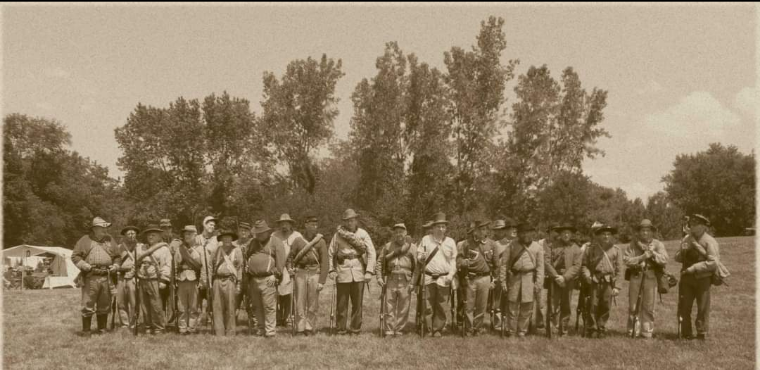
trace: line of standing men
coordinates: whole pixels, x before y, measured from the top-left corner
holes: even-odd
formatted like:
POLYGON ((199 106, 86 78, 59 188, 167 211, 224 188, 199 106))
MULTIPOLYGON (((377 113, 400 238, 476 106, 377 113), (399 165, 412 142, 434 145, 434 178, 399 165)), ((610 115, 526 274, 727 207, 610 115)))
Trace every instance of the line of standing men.
MULTIPOLYGON (((580 248, 573 240, 576 230, 571 224, 554 226, 548 239, 534 242, 535 228, 526 223, 516 224, 513 220, 475 221, 468 226, 468 238, 458 243, 445 235, 448 222, 441 212, 425 225, 426 235, 416 244, 412 242, 403 223, 393 225, 394 237, 377 252, 368 233, 358 226, 358 214, 349 208, 329 245, 317 231, 318 219, 313 215, 305 219, 305 237, 293 229, 295 222, 285 213, 277 221, 280 230, 272 230, 263 219, 252 224, 240 223, 238 232, 225 230, 215 233, 216 219, 210 216, 203 220, 204 231, 200 235, 192 224, 182 229, 182 239, 175 239, 167 219, 142 231, 146 244, 136 241, 140 230, 132 225, 120 230, 124 241, 117 246, 105 231, 111 224, 96 216, 90 234, 79 239, 71 259, 83 273, 82 300, 83 333, 89 336, 92 316, 97 316, 98 334, 105 330, 112 292, 116 294, 121 327, 136 330, 141 320, 147 333, 161 334, 171 322, 181 334, 195 333, 201 312, 211 319, 216 335, 235 335, 237 310, 242 306, 248 312, 249 329, 255 327, 255 335, 274 337, 276 324, 291 321, 295 334, 311 335, 316 329, 319 295, 329 274, 336 281, 337 334, 359 334, 362 323, 363 296, 373 275, 383 290, 385 323, 381 330, 385 335, 402 335, 408 319, 413 287, 424 287, 420 325, 428 326, 426 316, 432 312, 430 327, 433 337, 440 337, 447 323, 460 322, 464 335, 483 335, 486 312, 490 310, 492 328, 524 338, 531 324, 537 329, 542 328, 542 288, 548 289, 548 323, 550 332, 566 335, 570 324, 570 303, 574 289, 581 288, 578 304, 583 306, 584 336, 604 338, 611 305, 620 290, 624 267, 630 271, 628 331, 651 339, 654 325, 654 294, 668 259, 663 244, 652 237, 654 226, 646 219, 637 226, 637 236, 624 252, 614 244, 615 227, 595 223, 592 228, 594 239, 580 248), (454 292, 459 309, 448 321, 445 307, 454 292), (490 228, 496 240, 488 238, 490 228), (349 324, 348 303, 352 305, 349 324)), ((689 235, 684 240, 675 260, 683 263, 678 317, 685 317, 684 337, 692 338, 690 318, 692 301, 697 301, 697 338, 704 339, 708 328, 710 278, 719 259, 717 242, 705 232, 709 222, 705 216, 693 215, 689 235)))

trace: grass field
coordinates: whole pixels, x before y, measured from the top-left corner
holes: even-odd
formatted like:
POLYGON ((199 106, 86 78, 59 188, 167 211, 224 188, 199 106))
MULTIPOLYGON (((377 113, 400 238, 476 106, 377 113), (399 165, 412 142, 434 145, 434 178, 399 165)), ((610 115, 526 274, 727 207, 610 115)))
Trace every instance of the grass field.
MULTIPOLYGON (((239 327, 240 335, 233 338, 219 338, 209 335, 182 337, 171 334, 155 337, 115 333, 87 339, 76 336, 81 327, 79 311, 79 290, 5 291, 3 297, 3 366, 8 369, 56 369, 60 368, 99 369, 108 368, 123 369, 300 368, 407 368, 430 369, 455 368, 543 369, 566 368, 602 369, 750 369, 755 367, 755 244, 753 238, 719 238, 723 263, 731 270, 730 286, 713 287, 710 338, 706 343, 695 341, 676 342, 675 291, 663 296, 663 303, 656 306, 655 339, 648 341, 624 337, 627 305, 627 286, 619 297, 608 326, 611 336, 605 339, 585 339, 575 335, 549 340, 541 336, 528 337, 524 340, 499 338, 496 334, 467 339, 451 335, 440 338, 419 338, 415 335, 383 339, 378 338, 378 287, 372 282, 372 299, 365 302, 363 333, 357 337, 331 337, 324 333, 311 337, 290 338, 286 328, 271 340, 243 335, 245 328, 239 327)), ((327 285, 321 296, 320 326, 327 326, 332 285, 327 285)), ((668 270, 675 273, 681 265, 671 261, 678 242, 667 242, 671 260, 668 270)))

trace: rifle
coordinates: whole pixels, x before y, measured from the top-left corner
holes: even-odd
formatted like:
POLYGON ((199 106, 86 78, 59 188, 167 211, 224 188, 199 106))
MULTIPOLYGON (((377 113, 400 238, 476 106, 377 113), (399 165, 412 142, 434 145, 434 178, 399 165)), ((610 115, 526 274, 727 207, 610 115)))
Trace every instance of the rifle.
POLYGON ((251 239, 247 245, 241 245, 241 252, 243 255, 243 264, 242 262, 243 273, 241 274, 242 282, 242 290, 241 294, 242 298, 241 300, 244 308, 246 312, 248 328, 248 334, 251 335, 253 328, 253 324, 252 322, 253 318, 251 314, 250 303, 248 288, 249 280, 247 274, 247 266, 248 252, 250 248, 251 239))
POLYGON ((640 286, 635 305, 634 311, 633 322, 633 326, 631 334, 631 338, 635 338, 636 336, 637 327, 640 326, 640 322, 639 315, 640 315, 644 284, 645 282, 645 275, 644 277, 645 267, 641 272, 640 286))
MULTIPOLYGON (((295 314, 296 306, 296 302, 295 297, 297 290, 295 275, 295 270, 294 268, 293 280, 292 278, 293 289, 290 300, 290 308, 291 330, 291 336, 294 337, 297 333, 296 329, 297 329, 295 314)), ((308 285, 307 288, 308 291, 308 285)))
MULTIPOLYGON (((466 336, 466 331, 467 319, 466 315, 467 303, 467 293, 468 279, 467 275, 469 271, 467 267, 462 267, 460 275, 460 280, 462 283, 459 288, 462 289, 462 305, 463 303, 462 312, 462 323, 461 336, 464 337, 466 336)), ((469 255, 469 243, 466 242, 464 245, 463 252, 466 260, 469 255)))
POLYGON ((386 321, 387 307, 386 309, 387 298, 386 294, 387 288, 387 284, 383 284, 380 300, 380 324, 379 322, 380 330, 380 334, 381 338, 385 338, 386 321))
MULTIPOLYGON (((139 331, 139 327, 138 323, 139 319, 139 313, 141 309, 140 295, 141 295, 140 289, 139 276, 138 278, 139 265, 135 257, 134 267, 135 293, 135 298, 134 317, 134 327, 133 332, 136 337, 139 331)), ((137 245, 134 252, 136 258, 137 254, 137 245)))
POLYGON ((427 308, 426 303, 427 296, 426 292, 425 279, 425 274, 427 262, 427 254, 421 268, 421 272, 419 278, 419 292, 417 296, 418 304, 418 308, 417 315, 418 319, 417 321, 419 333, 421 337, 425 337, 425 331, 427 322, 426 315, 427 308))
POLYGON ((209 239, 207 238, 202 247, 207 280, 207 289, 206 293, 207 297, 207 322, 213 329, 212 319, 213 321, 213 306, 212 277, 210 273, 207 255, 207 251, 206 247, 209 239))
POLYGON ((456 316, 457 316, 457 289, 454 289, 453 285, 452 283, 451 290, 450 298, 451 316, 451 327, 452 331, 459 326, 458 325, 458 324, 456 316))
POLYGON ((576 309, 576 315, 574 331, 577 333, 579 329, 579 319, 583 310, 584 300, 584 291, 582 286, 580 290, 579 289, 579 294, 576 309))
MULTIPOLYGON (((493 293, 494 289, 489 287, 489 291, 487 301, 488 306, 490 307, 490 321, 491 329, 493 330, 495 326, 495 320, 494 299, 494 295, 493 293)), ((493 279, 491 279, 491 282, 493 282, 493 279)))
POLYGON ((546 319, 546 337, 550 339, 552 338, 552 318, 554 315, 553 304, 553 291, 554 281, 550 281, 552 280, 548 278, 549 282, 547 289, 547 311, 545 321, 546 319))
POLYGON ((176 290, 177 281, 176 279, 177 271, 177 267, 175 261, 175 256, 172 252, 171 267, 172 272, 170 284, 169 289, 169 293, 173 303, 172 311, 172 315, 168 322, 174 321, 175 328, 179 333, 179 324, 178 326, 179 316, 177 311, 178 303, 178 296, 176 290))
MULTIPOLYGON (((110 330, 113 331, 115 327, 115 319, 117 306, 116 303, 116 296, 112 294, 111 307, 111 317, 110 330)), ((108 273, 109 290, 110 292, 111 285, 112 283, 111 278, 111 274, 110 269, 108 273)))
POLYGON ((682 332, 683 318, 681 314, 681 306, 683 297, 681 294, 681 287, 682 279, 681 279, 678 284, 678 288, 677 315, 677 339, 682 339, 682 332))
POLYGON ((335 308, 336 304, 337 279, 337 276, 334 280, 334 287, 331 300, 332 304, 331 305, 330 315, 329 328, 329 332, 331 336, 334 335, 335 314, 334 313, 335 308))

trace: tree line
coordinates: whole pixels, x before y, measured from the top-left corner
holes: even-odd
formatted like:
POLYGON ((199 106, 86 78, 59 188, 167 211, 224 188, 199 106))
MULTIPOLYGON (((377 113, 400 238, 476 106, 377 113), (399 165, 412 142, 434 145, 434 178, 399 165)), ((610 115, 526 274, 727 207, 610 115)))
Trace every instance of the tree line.
POLYGON ((453 216, 450 227, 455 237, 463 237, 467 221, 475 217, 509 217, 534 223, 541 228, 567 221, 587 232, 595 219, 620 225, 620 239, 626 242, 640 218, 651 218, 665 239, 680 237, 681 215, 694 212, 708 213, 720 235, 736 235, 754 224, 754 153, 745 156, 732 146, 712 144, 706 152, 676 157, 673 170, 663 178, 667 188, 646 200, 629 200, 624 191, 595 184, 583 173, 582 161, 605 154, 597 146, 598 140, 611 138, 603 126, 608 92, 600 88, 585 88, 577 71, 567 66, 556 78, 546 65, 529 67, 525 74, 514 76, 519 59, 508 59, 504 19, 492 17, 484 22, 471 48, 454 47, 443 53, 444 71, 431 66, 391 41, 376 60, 376 75, 360 80, 350 97, 353 104, 348 140, 340 140, 335 137, 334 122, 339 113, 334 89, 343 76, 342 61, 326 56, 291 61, 280 76, 267 70, 263 75, 263 97, 257 114, 248 100, 224 93, 194 100, 180 97, 163 108, 138 104, 114 134, 122 153, 117 164, 125 176, 119 180, 109 177, 106 168, 70 150, 70 135, 58 121, 12 114, 4 118, 4 248, 22 243, 72 246, 94 215, 102 215, 118 227, 170 218, 176 226, 198 223, 207 214, 241 220, 271 219, 284 212, 299 220, 311 212, 319 215, 324 234, 340 221, 340 213, 347 208, 357 209, 367 230, 380 242, 389 239, 391 225, 402 220, 413 233, 435 212, 442 211, 453 216), (514 101, 506 101, 506 88, 514 89, 514 101))

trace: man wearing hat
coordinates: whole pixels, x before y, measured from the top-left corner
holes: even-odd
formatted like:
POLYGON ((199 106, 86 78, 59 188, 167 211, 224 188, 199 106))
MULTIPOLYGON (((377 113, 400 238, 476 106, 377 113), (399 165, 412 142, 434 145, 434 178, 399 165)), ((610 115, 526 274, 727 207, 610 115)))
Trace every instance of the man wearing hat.
POLYGON ((243 257, 239 249, 233 243, 237 238, 237 234, 232 230, 222 229, 217 238, 221 243, 212 264, 213 302, 214 328, 216 336, 234 336, 236 332, 236 320, 237 296, 241 293, 243 257))
MULTIPOLYGON (((541 290, 536 298, 536 304, 537 308, 536 317, 536 329, 539 330, 544 329, 545 325, 545 320, 544 313, 546 304, 543 293, 544 283, 540 281, 539 288, 541 290)), ((536 243, 546 252, 550 248, 557 243, 557 239, 559 235, 555 229, 560 225, 555 224, 552 226, 547 227, 545 238, 541 239, 536 243)))
POLYGON ((457 244, 457 267, 463 277, 466 273, 466 284, 462 284, 462 293, 466 294, 465 303, 465 325, 468 330, 466 335, 478 335, 484 332, 483 324, 488 303, 488 297, 492 282, 492 272, 495 258, 493 241, 487 237, 489 230, 490 221, 481 220, 470 223, 468 230, 469 238, 457 244))
MULTIPOLYGON (((596 232, 599 228, 603 226, 603 224, 602 223, 598 221, 594 221, 592 225, 591 226, 591 238, 592 240, 596 232)), ((584 253, 587 248, 591 243, 591 241, 587 241, 589 242, 583 243, 583 244, 580 248, 582 254, 584 253)))
POLYGON ((282 241, 272 235, 272 230, 264 220, 257 220, 253 225, 252 231, 254 235, 254 239, 250 245, 249 255, 246 264, 246 271, 248 282, 248 293, 257 318, 257 335, 263 335, 268 338, 276 336, 276 306, 277 286, 282 277, 286 258, 282 241))
MULTIPOLYGON (((249 255, 250 245, 253 239, 251 235, 251 224, 247 222, 238 222, 238 239, 232 243, 240 250, 244 262, 246 261, 249 255)), ((241 306, 247 312, 249 331, 256 327, 255 320, 255 314, 251 304, 251 300, 248 296, 247 278, 247 274, 242 274, 241 289, 242 294, 238 295, 236 307, 241 308, 241 306)), ((245 270, 245 262, 242 270, 245 270)))
POLYGON ((118 247, 119 254, 121 261, 117 276, 118 276, 117 291, 117 305, 122 329, 132 329, 135 324, 133 320, 135 316, 136 302, 134 272, 135 250, 137 246, 143 244, 137 242, 137 236, 139 229, 134 226, 127 226, 120 231, 123 237, 122 242, 118 247))
POLYGON ((319 300, 319 293, 326 282, 329 266, 327 245, 322 234, 317 233, 318 223, 318 218, 312 215, 307 217, 305 221, 305 236, 309 243, 302 245, 298 243, 293 245, 286 262, 287 269, 291 271, 295 282, 295 313, 296 321, 295 325, 297 334, 312 335, 316 329, 316 324, 319 300))
MULTIPOLYGON (((282 240, 286 257, 294 247, 302 248, 306 243, 301 233, 294 230, 295 221, 287 214, 282 214, 276 223, 278 229, 272 234, 277 238, 282 240)), ((293 289, 292 279, 286 268, 283 272, 282 281, 278 287, 278 303, 277 322, 278 326, 285 326, 289 323, 292 309, 291 304, 293 289)))
POLYGON ((629 335, 633 334, 640 335, 651 340, 653 331, 655 295, 658 284, 658 280, 664 272, 668 258, 667 252, 662 242, 653 237, 656 229, 650 220, 644 218, 636 228, 637 234, 631 242, 629 247, 625 250, 623 258, 627 270, 626 275, 630 275, 629 292, 629 315, 627 327, 629 335), (637 304, 639 304, 639 328, 634 326, 637 304))
POLYGON ((111 274, 115 274, 119 267, 121 259, 116 245, 106 230, 111 224, 99 217, 95 217, 91 225, 90 234, 82 236, 76 244, 72 253, 72 261, 82 273, 83 284, 82 305, 82 315, 83 335, 89 336, 92 316, 96 314, 97 320, 97 335, 105 331, 111 303, 111 274))
POLYGON ((522 223, 517 226, 517 238, 510 243, 502 258, 499 273, 502 289, 507 292, 508 309, 507 322, 502 325, 507 325, 506 335, 510 336, 515 332, 519 338, 525 337, 533 313, 536 309, 535 302, 541 291, 541 283, 544 278, 544 261, 543 248, 533 241, 536 228, 526 223, 522 223))
POLYGON ((195 244, 197 233, 197 228, 193 225, 186 225, 183 230, 183 238, 182 242, 176 249, 174 256, 175 265, 177 268, 177 273, 176 278, 178 286, 178 331, 182 335, 195 333, 198 316, 197 302, 198 288, 198 280, 202 265, 201 256, 202 250, 195 244))
POLYGON ((385 313, 386 311, 385 327, 379 329, 385 331, 386 336, 401 336, 408 320, 412 286, 412 280, 416 266, 416 247, 406 240, 407 230, 403 222, 393 225, 393 237, 391 241, 385 244, 378 254, 378 262, 376 266, 376 275, 378 284, 382 287, 386 285, 385 313))
POLYGON ((689 234, 682 243, 675 256, 675 260, 682 263, 679 294, 681 298, 680 306, 681 310, 680 315, 683 319, 682 334, 684 338, 693 339, 693 333, 691 317, 692 308, 695 300, 697 305, 697 316, 694 324, 697 332, 697 339, 705 340, 709 329, 710 297, 711 278, 718 267, 718 263, 720 259, 718 242, 706 232, 710 225, 709 219, 701 214, 694 214, 689 219, 689 234))
POLYGON ((196 236, 195 244, 200 246, 202 264, 200 274, 200 286, 198 298, 198 304, 200 311, 204 317, 204 323, 210 319, 207 314, 208 310, 208 296, 209 292, 208 285, 208 279, 206 275, 206 261, 210 261, 215 255, 218 248, 218 241, 215 233, 217 220, 214 216, 206 216, 202 221, 203 232, 196 236), (205 300, 206 306, 202 305, 205 300), (204 251, 206 255, 203 255, 204 251))
POLYGON ((507 311, 506 302, 502 297, 507 293, 503 292, 498 269, 501 265, 501 259, 508 246, 516 236, 516 223, 510 218, 494 220, 492 227, 494 235, 494 262, 493 271, 494 285, 492 301, 495 321, 492 326, 496 330, 501 330, 502 321, 502 313, 506 314, 507 311))
MULTIPOLYGON (((167 327, 174 327, 176 324, 177 314, 175 304, 175 297, 177 293, 176 266, 173 259, 172 261, 172 265, 170 269, 171 279, 169 286, 165 289, 161 291, 162 298, 162 302, 167 320, 167 327)), ((183 243, 180 239, 175 237, 173 233, 173 227, 170 219, 160 219, 160 227, 163 231, 162 235, 163 241, 169 244, 169 249, 172 256, 177 254, 179 246, 183 243)))
POLYGON ((432 224, 432 234, 423 238, 417 250, 417 262, 419 266, 416 281, 425 287, 429 306, 433 309, 431 329, 434 337, 442 337, 441 333, 446 323, 446 309, 445 305, 448 301, 451 293, 451 286, 457 271, 457 246, 453 239, 445 235, 448 223, 445 213, 440 212, 435 215, 432 224))
POLYGON ((348 302, 350 297, 352 307, 350 328, 348 326, 348 334, 359 334, 362 323, 362 302, 365 284, 371 279, 374 272, 376 260, 375 248, 369 235, 364 229, 358 227, 358 215, 353 209, 347 209, 342 216, 343 223, 337 230, 331 241, 328 251, 328 258, 330 266, 329 271, 335 276, 337 285, 337 307, 336 321, 338 334, 347 334, 347 320, 348 302))
POLYGON ((552 229, 559 235, 555 242, 544 248, 546 284, 552 284, 552 296, 546 299, 551 299, 553 312, 547 314, 551 316, 552 331, 558 332, 562 336, 567 334, 571 314, 570 303, 576 279, 580 273, 582 259, 580 248, 571 240, 576 230, 574 226, 565 223, 552 229), (559 323, 561 319, 562 324, 560 329, 559 323))
POLYGON ((612 299, 618 295, 621 285, 619 278, 623 272, 623 253, 614 243, 613 234, 617 234, 617 228, 604 224, 595 231, 595 239, 588 247, 583 256, 581 272, 585 285, 586 293, 589 297, 590 306, 587 310, 584 321, 589 323, 586 336, 590 338, 596 333, 598 338, 606 337, 606 324, 609 318, 612 299))
POLYGON ((154 224, 142 232, 146 240, 146 244, 140 245, 136 248, 137 254, 137 259, 136 263, 139 282, 140 301, 142 305, 141 311, 144 315, 143 320, 147 331, 153 334, 163 334, 165 329, 165 316, 163 310, 160 292, 170 284, 172 256, 167 243, 163 241, 162 236, 163 230, 154 224))

